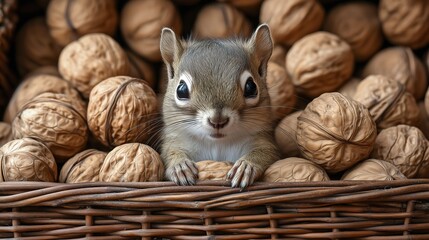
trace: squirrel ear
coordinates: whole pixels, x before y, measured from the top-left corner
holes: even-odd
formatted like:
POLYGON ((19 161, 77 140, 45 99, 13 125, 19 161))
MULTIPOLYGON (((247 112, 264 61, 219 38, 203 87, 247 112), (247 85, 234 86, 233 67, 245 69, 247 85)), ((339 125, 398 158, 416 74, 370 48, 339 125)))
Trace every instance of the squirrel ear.
POLYGON ((273 47, 273 42, 268 24, 261 24, 255 31, 252 36, 248 42, 248 45, 250 49, 251 53, 258 61, 259 66, 258 67, 258 72, 261 77, 265 79, 267 72, 267 65, 268 61, 271 56, 273 47))
POLYGON ((173 64, 178 61, 183 51, 183 48, 181 44, 177 39, 175 34, 173 30, 169 28, 163 28, 161 33, 160 44, 160 49, 162 58, 167 67, 169 80, 170 78, 171 80, 174 76, 174 69, 173 64))

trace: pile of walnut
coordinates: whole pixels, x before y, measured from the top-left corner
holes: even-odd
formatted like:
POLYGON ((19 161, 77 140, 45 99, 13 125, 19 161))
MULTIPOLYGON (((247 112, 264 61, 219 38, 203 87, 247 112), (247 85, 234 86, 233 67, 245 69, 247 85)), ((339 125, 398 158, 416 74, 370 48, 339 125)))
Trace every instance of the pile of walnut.
MULTIPOLYGON (((163 181, 164 169, 159 153, 160 109, 166 77, 159 49, 160 32, 163 27, 169 27, 185 38, 191 36, 195 39, 232 37, 237 36, 248 37, 259 23, 268 23, 275 45, 268 67, 267 83, 271 100, 275 139, 283 157, 268 168, 260 181, 276 182, 328 181, 333 179, 352 180, 389 180, 409 178, 429 178, 429 102, 428 79, 429 57, 429 0, 340 1, 336 0, 215 0, 211 1, 189 0, 141 0, 125 1, 103 0, 53 0, 49 1, 24 1, 21 12, 21 23, 16 35, 15 48, 16 73, 21 81, 11 83, 17 90, 0 89, 11 96, 5 109, 0 109, 3 120, 0 124, 0 181, 56 181, 69 183, 99 181, 113 182, 134 181, 163 181)), ((205 160, 197 163, 200 180, 223 180, 233 163, 205 160)))

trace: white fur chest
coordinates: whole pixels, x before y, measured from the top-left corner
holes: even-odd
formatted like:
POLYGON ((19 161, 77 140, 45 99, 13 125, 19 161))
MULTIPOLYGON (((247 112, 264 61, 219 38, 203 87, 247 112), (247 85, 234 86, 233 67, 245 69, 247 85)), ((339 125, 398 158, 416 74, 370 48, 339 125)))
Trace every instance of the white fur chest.
POLYGON ((228 161, 235 162, 244 155, 248 153, 251 149, 251 144, 249 140, 235 141, 231 141, 219 140, 215 141, 209 140, 200 140, 193 142, 191 146, 188 146, 191 154, 191 158, 196 162, 204 160, 228 161))

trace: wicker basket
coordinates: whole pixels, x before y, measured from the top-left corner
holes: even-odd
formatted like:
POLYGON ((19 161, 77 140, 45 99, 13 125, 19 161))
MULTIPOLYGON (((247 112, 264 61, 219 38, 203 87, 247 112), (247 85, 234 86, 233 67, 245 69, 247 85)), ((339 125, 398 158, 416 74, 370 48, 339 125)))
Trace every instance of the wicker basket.
POLYGON ((100 183, 70 184, 27 182, 0 182, 0 237, 24 239, 200 239, 349 239, 385 240, 408 239, 429 239, 429 180, 413 180, 386 181, 372 182, 339 181, 304 183, 283 183, 279 184, 259 183, 245 190, 230 188, 228 182, 200 182, 195 186, 176 186, 170 182, 136 183, 100 183))

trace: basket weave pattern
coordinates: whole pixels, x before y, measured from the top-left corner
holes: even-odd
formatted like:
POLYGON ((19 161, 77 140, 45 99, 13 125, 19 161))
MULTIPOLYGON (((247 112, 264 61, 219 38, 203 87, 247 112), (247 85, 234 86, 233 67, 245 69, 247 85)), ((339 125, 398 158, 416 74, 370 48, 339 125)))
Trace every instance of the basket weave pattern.
POLYGON ((27 182, 0 182, 0 238, 35 239, 208 239, 366 239, 370 240, 429 239, 429 180, 409 180, 369 182, 339 181, 304 183, 258 183, 243 191, 229 187, 229 182, 200 182, 195 186, 176 186, 170 182, 136 183, 95 183, 73 184, 27 182))

